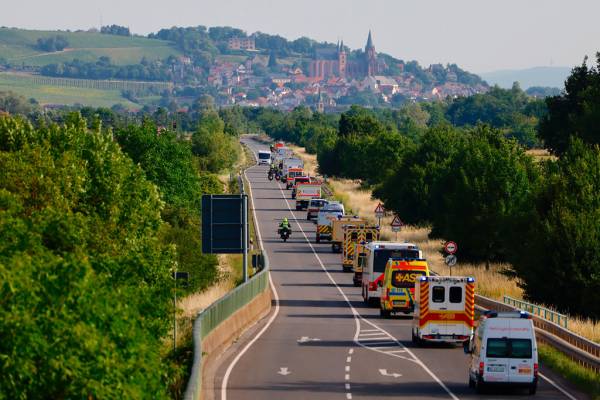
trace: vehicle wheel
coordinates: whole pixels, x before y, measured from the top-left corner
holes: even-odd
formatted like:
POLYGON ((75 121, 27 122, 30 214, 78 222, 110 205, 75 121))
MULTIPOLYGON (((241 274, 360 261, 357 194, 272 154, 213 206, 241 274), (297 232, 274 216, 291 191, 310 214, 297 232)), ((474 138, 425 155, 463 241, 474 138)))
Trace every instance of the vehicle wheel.
POLYGON ((320 243, 320 237, 317 233, 316 238, 316 243, 320 243))
POLYGON ((369 304, 368 295, 368 293, 365 287, 363 285, 362 290, 362 294, 364 303, 367 305, 369 304))
POLYGON ((415 335, 414 331, 411 330, 412 334, 412 343, 417 346, 420 346, 421 344, 421 342, 418 336, 416 335, 415 335))
POLYGON ((531 395, 535 395, 537 390, 537 383, 532 383, 528 390, 528 394, 531 395))
POLYGON ((476 391, 478 394, 482 394, 484 391, 484 384, 480 377, 478 377, 476 381, 475 386, 476 391))
POLYGON ((358 287, 360 286, 360 282, 356 281, 353 281, 353 283, 354 287, 358 287))
POLYGON ((343 266, 343 272, 350 272, 351 270, 349 267, 345 266, 343 266))
POLYGON ((376 298, 368 297, 368 305, 371 307, 380 307, 380 302, 378 298, 376 298))
POLYGON ((469 379, 468 384, 470 389, 474 389, 476 387, 476 383, 475 382, 472 378, 470 374, 469 375, 469 379))
POLYGON ((284 243, 288 240, 287 239, 285 236, 283 239, 284 243))
POLYGON ((390 318, 391 316, 391 312, 388 310, 380 309, 380 317, 385 318, 390 318))

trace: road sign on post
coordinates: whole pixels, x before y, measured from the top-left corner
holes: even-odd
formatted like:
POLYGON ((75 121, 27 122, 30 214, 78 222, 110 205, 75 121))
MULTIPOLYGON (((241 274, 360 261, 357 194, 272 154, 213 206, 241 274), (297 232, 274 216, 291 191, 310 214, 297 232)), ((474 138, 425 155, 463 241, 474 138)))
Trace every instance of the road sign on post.
POLYGON ((444 248, 445 252, 451 255, 455 254, 457 251, 457 245, 456 243, 452 241, 449 241, 445 243, 444 248))
POLYGON ((379 203, 374 211, 376 218, 378 218, 378 226, 381 226, 381 220, 384 216, 385 212, 385 209, 381 203, 379 203))
POLYGON ((391 224, 392 231, 394 232, 398 232, 400 231, 402 226, 404 226, 404 224, 396 214, 391 224))

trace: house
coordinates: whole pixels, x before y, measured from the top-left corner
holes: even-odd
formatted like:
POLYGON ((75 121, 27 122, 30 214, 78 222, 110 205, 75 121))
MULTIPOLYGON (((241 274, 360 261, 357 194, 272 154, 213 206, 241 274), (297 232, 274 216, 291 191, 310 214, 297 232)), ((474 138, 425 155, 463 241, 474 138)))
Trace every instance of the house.
POLYGON ((252 36, 247 38, 241 37, 233 37, 228 40, 228 49, 233 50, 256 50, 255 43, 255 38, 252 36))

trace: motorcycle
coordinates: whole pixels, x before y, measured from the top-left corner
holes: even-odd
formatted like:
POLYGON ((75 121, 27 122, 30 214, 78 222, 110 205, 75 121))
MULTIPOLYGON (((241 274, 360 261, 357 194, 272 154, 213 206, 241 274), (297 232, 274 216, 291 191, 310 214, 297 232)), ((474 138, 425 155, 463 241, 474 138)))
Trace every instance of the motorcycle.
POLYGON ((283 241, 286 242, 289 237, 290 237, 291 233, 291 229, 289 228, 279 228, 278 231, 278 233, 283 241))
POLYGON ((269 172, 268 175, 268 180, 271 181, 272 181, 274 177, 272 172, 269 172))
POLYGON ((280 181, 281 177, 281 174, 278 172, 276 172, 275 177, 276 180, 279 181, 280 181))

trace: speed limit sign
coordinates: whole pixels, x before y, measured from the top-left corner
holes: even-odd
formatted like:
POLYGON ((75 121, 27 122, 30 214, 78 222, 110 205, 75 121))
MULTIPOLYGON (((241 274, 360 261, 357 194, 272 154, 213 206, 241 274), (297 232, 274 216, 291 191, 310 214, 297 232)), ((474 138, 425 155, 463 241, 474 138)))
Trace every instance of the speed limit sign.
POLYGON ((452 241, 447 241, 444 247, 445 252, 452 255, 453 253, 454 255, 457 251, 457 245, 456 243, 452 241))

